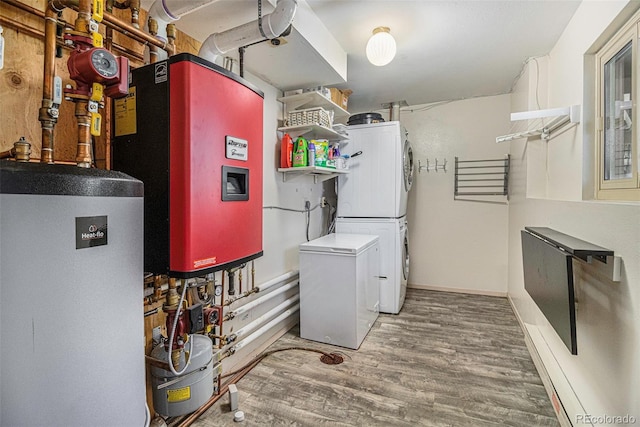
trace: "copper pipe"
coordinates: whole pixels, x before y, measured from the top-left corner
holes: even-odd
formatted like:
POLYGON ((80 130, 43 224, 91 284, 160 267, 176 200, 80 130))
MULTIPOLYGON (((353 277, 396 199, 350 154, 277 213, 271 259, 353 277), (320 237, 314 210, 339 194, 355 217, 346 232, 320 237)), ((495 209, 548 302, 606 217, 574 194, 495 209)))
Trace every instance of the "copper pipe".
MULTIPOLYGON (((226 271, 222 270, 222 285, 221 304, 219 305, 223 306, 225 294, 225 272, 226 271)), ((223 307, 220 312, 219 327, 219 335, 223 335, 224 311, 223 307)), ((222 348, 221 341, 219 340, 218 344, 219 344, 218 348, 222 348)))
POLYGON ((43 80, 43 96, 39 116, 42 130, 41 163, 54 163, 54 129, 57 122, 59 111, 57 107, 53 105, 53 82, 55 74, 56 37, 57 21, 57 13, 66 7, 75 4, 76 0, 52 0, 48 5, 45 12, 45 42, 43 80))
POLYGON ((113 51, 117 51, 123 55, 126 56, 130 59, 132 59, 140 61, 144 61, 144 56, 141 54, 137 52, 127 48, 119 44, 113 43, 112 45, 112 49, 113 51))
POLYGON ((218 386, 218 394, 222 395, 221 394, 220 391, 222 387, 222 376, 220 373, 218 376, 218 382, 217 380, 218 386))
POLYGON ((175 51, 170 51, 170 47, 166 43, 123 21, 110 14, 106 13, 104 14, 103 23, 108 27, 114 28, 117 31, 142 43, 156 46, 161 48, 171 55, 175 54, 175 51))
MULTIPOLYGON (((107 171, 111 169, 111 139, 112 103, 112 99, 109 97, 105 97, 104 102, 105 128, 105 148, 104 160, 105 162, 104 167, 107 171)), ((105 32, 105 48, 111 52, 113 49, 113 29, 107 28, 105 32)))
POLYGON ((147 355, 145 355, 145 360, 147 364, 169 371, 170 370, 168 362, 157 359, 147 355))
POLYGON ((57 24, 57 13, 53 8, 50 2, 45 10, 45 27, 43 87, 41 107, 39 110, 39 120, 41 123, 42 142, 41 143, 41 163, 54 163, 53 148, 54 150, 54 129, 59 112, 53 105, 53 81, 55 74, 56 32, 57 24))
MULTIPOLYGON (((78 167, 82 167, 87 168, 91 167, 92 161, 91 145, 92 139, 90 128, 91 124, 91 115, 88 109, 88 100, 75 100, 75 116, 77 121, 78 131, 78 135, 76 161, 78 167)), ((91 10, 92 4, 91 0, 79 0, 78 5, 78 11, 74 27, 76 32, 85 34, 90 38, 89 23, 91 16, 91 10)))
POLYGON ((255 288, 255 269, 254 260, 252 260, 251 263, 251 290, 253 291, 255 288))
POLYGON ((6 27, 16 30, 16 32, 26 34, 35 38, 44 38, 44 32, 16 21, 11 20, 0 15, 0 24, 6 27))
MULTIPOLYGON (((25 34, 35 38, 44 39, 45 34, 42 30, 28 26, 17 21, 0 16, 0 25, 16 30, 17 32, 25 34)), ((144 61, 144 57, 142 54, 127 48, 119 44, 112 42, 112 50, 116 51, 132 60, 144 61)), ((56 46, 61 47, 67 50, 71 50, 72 48, 56 37, 56 46)), ((112 30, 110 27, 108 30, 112 30)))
POLYGON ((175 41, 177 36, 177 31, 175 26, 176 25, 171 23, 166 25, 166 30, 169 48, 175 53, 176 49, 175 45, 175 41))
MULTIPOLYGON (((156 20, 149 16, 148 21, 148 28, 149 34, 155 38, 157 34, 158 30, 158 24, 156 20)), ((157 62, 158 57, 157 48, 155 45, 149 45, 149 60, 151 64, 157 62)))
POLYGON ((12 6, 20 9, 29 13, 41 17, 39 18, 44 18, 46 14, 42 11, 38 9, 34 8, 16 0, 1 0, 4 2, 12 6))
POLYGON ((77 166, 87 168, 91 167, 92 161, 91 145, 92 137, 90 132, 91 120, 91 116, 88 110, 88 101, 84 100, 76 100, 75 112, 78 128, 78 136, 76 160, 77 166))
POLYGON ((178 427, 188 427, 228 392, 229 385, 237 383, 240 380, 255 367, 250 365, 243 369, 234 376, 222 387, 220 387, 221 381, 221 375, 218 376, 219 391, 216 395, 211 397, 207 402, 194 412, 181 421, 178 427))
POLYGON ((89 23, 91 16, 91 12, 92 4, 91 0, 79 0, 77 17, 75 23, 75 30, 86 34, 90 38, 89 23))
MULTIPOLYGON (((146 33, 133 25, 119 19, 109 12, 104 12, 103 23, 107 27, 115 30, 124 35, 144 44, 150 44, 161 48, 166 51, 170 55, 176 54, 175 47, 169 46, 164 42, 146 33)), ((20 9, 41 18, 45 18, 45 13, 37 9, 27 5, 17 0, 1 0, 12 6, 20 9)), ((77 7, 79 0, 54 0, 58 4, 63 3, 68 5, 66 7, 77 7)), ((63 9, 66 6, 60 6, 58 9, 63 9)))

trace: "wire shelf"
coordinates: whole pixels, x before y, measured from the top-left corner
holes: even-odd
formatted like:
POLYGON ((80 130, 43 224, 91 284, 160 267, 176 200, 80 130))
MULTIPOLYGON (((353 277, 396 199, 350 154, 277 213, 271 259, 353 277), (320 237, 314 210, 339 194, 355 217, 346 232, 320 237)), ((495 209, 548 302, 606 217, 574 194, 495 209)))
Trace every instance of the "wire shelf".
POLYGON ((506 155, 505 158, 497 159, 461 160, 455 156, 454 197, 462 196, 504 196, 508 198, 509 170, 510 164, 510 155, 506 155))

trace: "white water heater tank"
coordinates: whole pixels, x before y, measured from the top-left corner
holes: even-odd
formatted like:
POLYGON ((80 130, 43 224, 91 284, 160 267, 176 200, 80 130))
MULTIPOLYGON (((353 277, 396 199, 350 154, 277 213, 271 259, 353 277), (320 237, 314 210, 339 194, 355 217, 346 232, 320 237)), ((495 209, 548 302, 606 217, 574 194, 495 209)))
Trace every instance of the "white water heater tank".
POLYGON ((0 426, 143 426, 145 422, 145 383, 143 289, 143 184, 122 173, 70 166, 0 161, 0 426))

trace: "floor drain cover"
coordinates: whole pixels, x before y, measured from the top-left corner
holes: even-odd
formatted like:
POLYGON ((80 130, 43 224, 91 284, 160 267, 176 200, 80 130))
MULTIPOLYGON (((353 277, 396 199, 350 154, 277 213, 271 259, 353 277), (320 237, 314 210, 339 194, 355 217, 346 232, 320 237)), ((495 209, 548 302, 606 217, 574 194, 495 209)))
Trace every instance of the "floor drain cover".
POLYGON ((344 359, 341 355, 334 353, 330 353, 332 354, 325 354, 321 356, 320 360, 324 363, 330 365, 335 365, 343 363, 344 359))

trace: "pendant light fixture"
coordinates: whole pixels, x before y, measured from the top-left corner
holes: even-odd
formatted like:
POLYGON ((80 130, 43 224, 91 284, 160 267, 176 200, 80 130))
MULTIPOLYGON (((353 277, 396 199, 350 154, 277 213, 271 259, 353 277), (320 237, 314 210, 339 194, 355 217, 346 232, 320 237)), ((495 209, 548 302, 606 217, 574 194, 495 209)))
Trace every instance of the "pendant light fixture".
POLYGON ((392 61, 396 53, 396 43, 388 27, 378 27, 373 30, 373 35, 369 40, 366 47, 366 54, 368 59, 373 65, 380 66, 386 65, 392 61))

